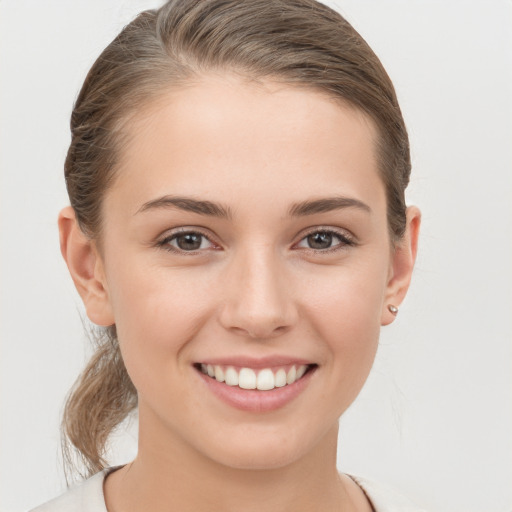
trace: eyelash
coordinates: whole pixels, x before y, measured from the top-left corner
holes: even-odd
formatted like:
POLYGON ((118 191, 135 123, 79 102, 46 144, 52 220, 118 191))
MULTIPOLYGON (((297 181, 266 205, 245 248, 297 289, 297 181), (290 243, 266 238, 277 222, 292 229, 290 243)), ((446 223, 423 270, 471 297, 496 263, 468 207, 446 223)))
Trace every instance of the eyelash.
POLYGON ((338 239, 339 243, 330 247, 326 249, 317 249, 305 247, 306 251, 318 254, 320 253, 325 254, 331 254, 344 249, 351 247, 356 246, 356 241, 352 236, 345 232, 341 232, 330 228, 326 228, 318 227, 305 234, 301 239, 299 243, 306 239, 310 236, 316 234, 326 234, 334 238, 338 239))
POLYGON ((188 251, 177 248, 170 245, 170 242, 182 236, 191 235, 198 235, 203 238, 209 241, 211 244, 216 245, 206 234, 201 231, 197 229, 182 229, 177 231, 157 242, 157 246, 167 251, 179 254, 190 255, 195 255, 199 253, 202 249, 196 250, 188 251))
MULTIPOLYGON (((338 239, 339 243, 331 247, 324 249, 316 249, 308 247, 304 247, 305 250, 316 254, 331 254, 347 247, 356 246, 356 242, 352 236, 329 228, 321 228, 321 227, 310 231, 301 238, 298 243, 300 243, 305 240, 310 236, 316 234, 326 234, 338 239)), ((215 246, 219 247, 211 240, 209 236, 199 230, 183 229, 168 236, 157 242, 157 246, 167 251, 183 255, 196 255, 205 249, 192 250, 188 251, 174 247, 169 243, 181 236, 190 235, 199 235, 215 246)))

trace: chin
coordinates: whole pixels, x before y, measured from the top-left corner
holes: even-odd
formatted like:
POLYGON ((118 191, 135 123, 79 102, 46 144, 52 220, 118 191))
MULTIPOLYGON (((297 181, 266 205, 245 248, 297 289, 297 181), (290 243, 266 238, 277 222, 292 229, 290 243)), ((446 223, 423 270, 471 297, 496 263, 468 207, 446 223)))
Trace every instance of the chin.
POLYGON ((293 452, 291 453, 287 450, 276 450, 275 447, 267 449, 243 449, 236 447, 227 453, 219 454, 216 458, 219 463, 228 467, 239 470, 272 470, 282 468, 291 464, 301 457, 302 453, 293 452))
POLYGON ((246 470, 270 470, 282 468, 290 465, 315 451, 315 446, 324 436, 312 436, 311 432, 290 432, 289 429, 285 431, 279 429, 269 432, 246 432, 246 435, 232 436, 224 440, 217 438, 214 443, 210 437, 211 443, 206 447, 204 453, 221 465, 235 469, 246 470))

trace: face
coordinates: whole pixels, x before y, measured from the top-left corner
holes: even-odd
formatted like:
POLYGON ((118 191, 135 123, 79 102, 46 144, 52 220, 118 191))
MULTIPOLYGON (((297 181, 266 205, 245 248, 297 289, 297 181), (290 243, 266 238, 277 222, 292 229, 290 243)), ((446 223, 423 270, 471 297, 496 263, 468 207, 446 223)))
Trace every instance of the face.
POLYGON ((104 198, 102 245, 95 272, 105 291, 103 313, 90 316, 98 323, 115 323, 126 367, 139 394, 140 442, 160 448, 169 443, 231 467, 260 468, 280 467, 313 453, 337 428, 337 420, 358 394, 371 368, 377 347, 380 325, 387 322, 395 261, 387 229, 385 189, 376 168, 374 126, 363 114, 314 91, 272 83, 254 84, 234 78, 206 78, 196 85, 170 92, 139 114, 131 126, 131 141, 122 155, 118 177, 104 198))

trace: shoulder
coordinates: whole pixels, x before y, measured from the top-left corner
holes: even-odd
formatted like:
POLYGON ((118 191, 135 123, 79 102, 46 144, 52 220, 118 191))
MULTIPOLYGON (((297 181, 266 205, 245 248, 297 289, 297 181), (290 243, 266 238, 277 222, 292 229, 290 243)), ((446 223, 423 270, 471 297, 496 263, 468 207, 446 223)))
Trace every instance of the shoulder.
POLYGON ((371 503, 375 512, 428 512, 424 509, 416 506, 408 499, 382 484, 377 482, 356 476, 350 475, 350 478, 356 482, 366 495, 371 503))
POLYGON ((103 491, 103 485, 104 479, 109 470, 105 470, 96 474, 90 478, 70 488, 67 492, 56 498, 31 510, 30 512, 107 512, 103 491))

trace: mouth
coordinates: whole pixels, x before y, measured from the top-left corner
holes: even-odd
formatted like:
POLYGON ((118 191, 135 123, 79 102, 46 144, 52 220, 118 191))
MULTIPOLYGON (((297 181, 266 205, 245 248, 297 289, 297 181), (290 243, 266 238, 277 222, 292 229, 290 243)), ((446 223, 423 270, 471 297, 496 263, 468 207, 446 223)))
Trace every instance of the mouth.
POLYGON ((317 366, 316 364, 291 364, 259 368, 247 367, 239 367, 232 365, 227 365, 204 363, 197 363, 193 365, 199 372, 213 380, 231 387, 246 390, 271 391, 277 388, 284 388, 293 385, 315 370, 317 366))
POLYGON ((263 359, 239 358, 212 360, 195 363, 193 366, 200 379, 214 396, 226 405, 248 413, 267 413, 281 409, 297 399, 307 388, 318 368, 318 364, 313 364, 303 360, 291 360, 287 358, 271 358, 263 359))

